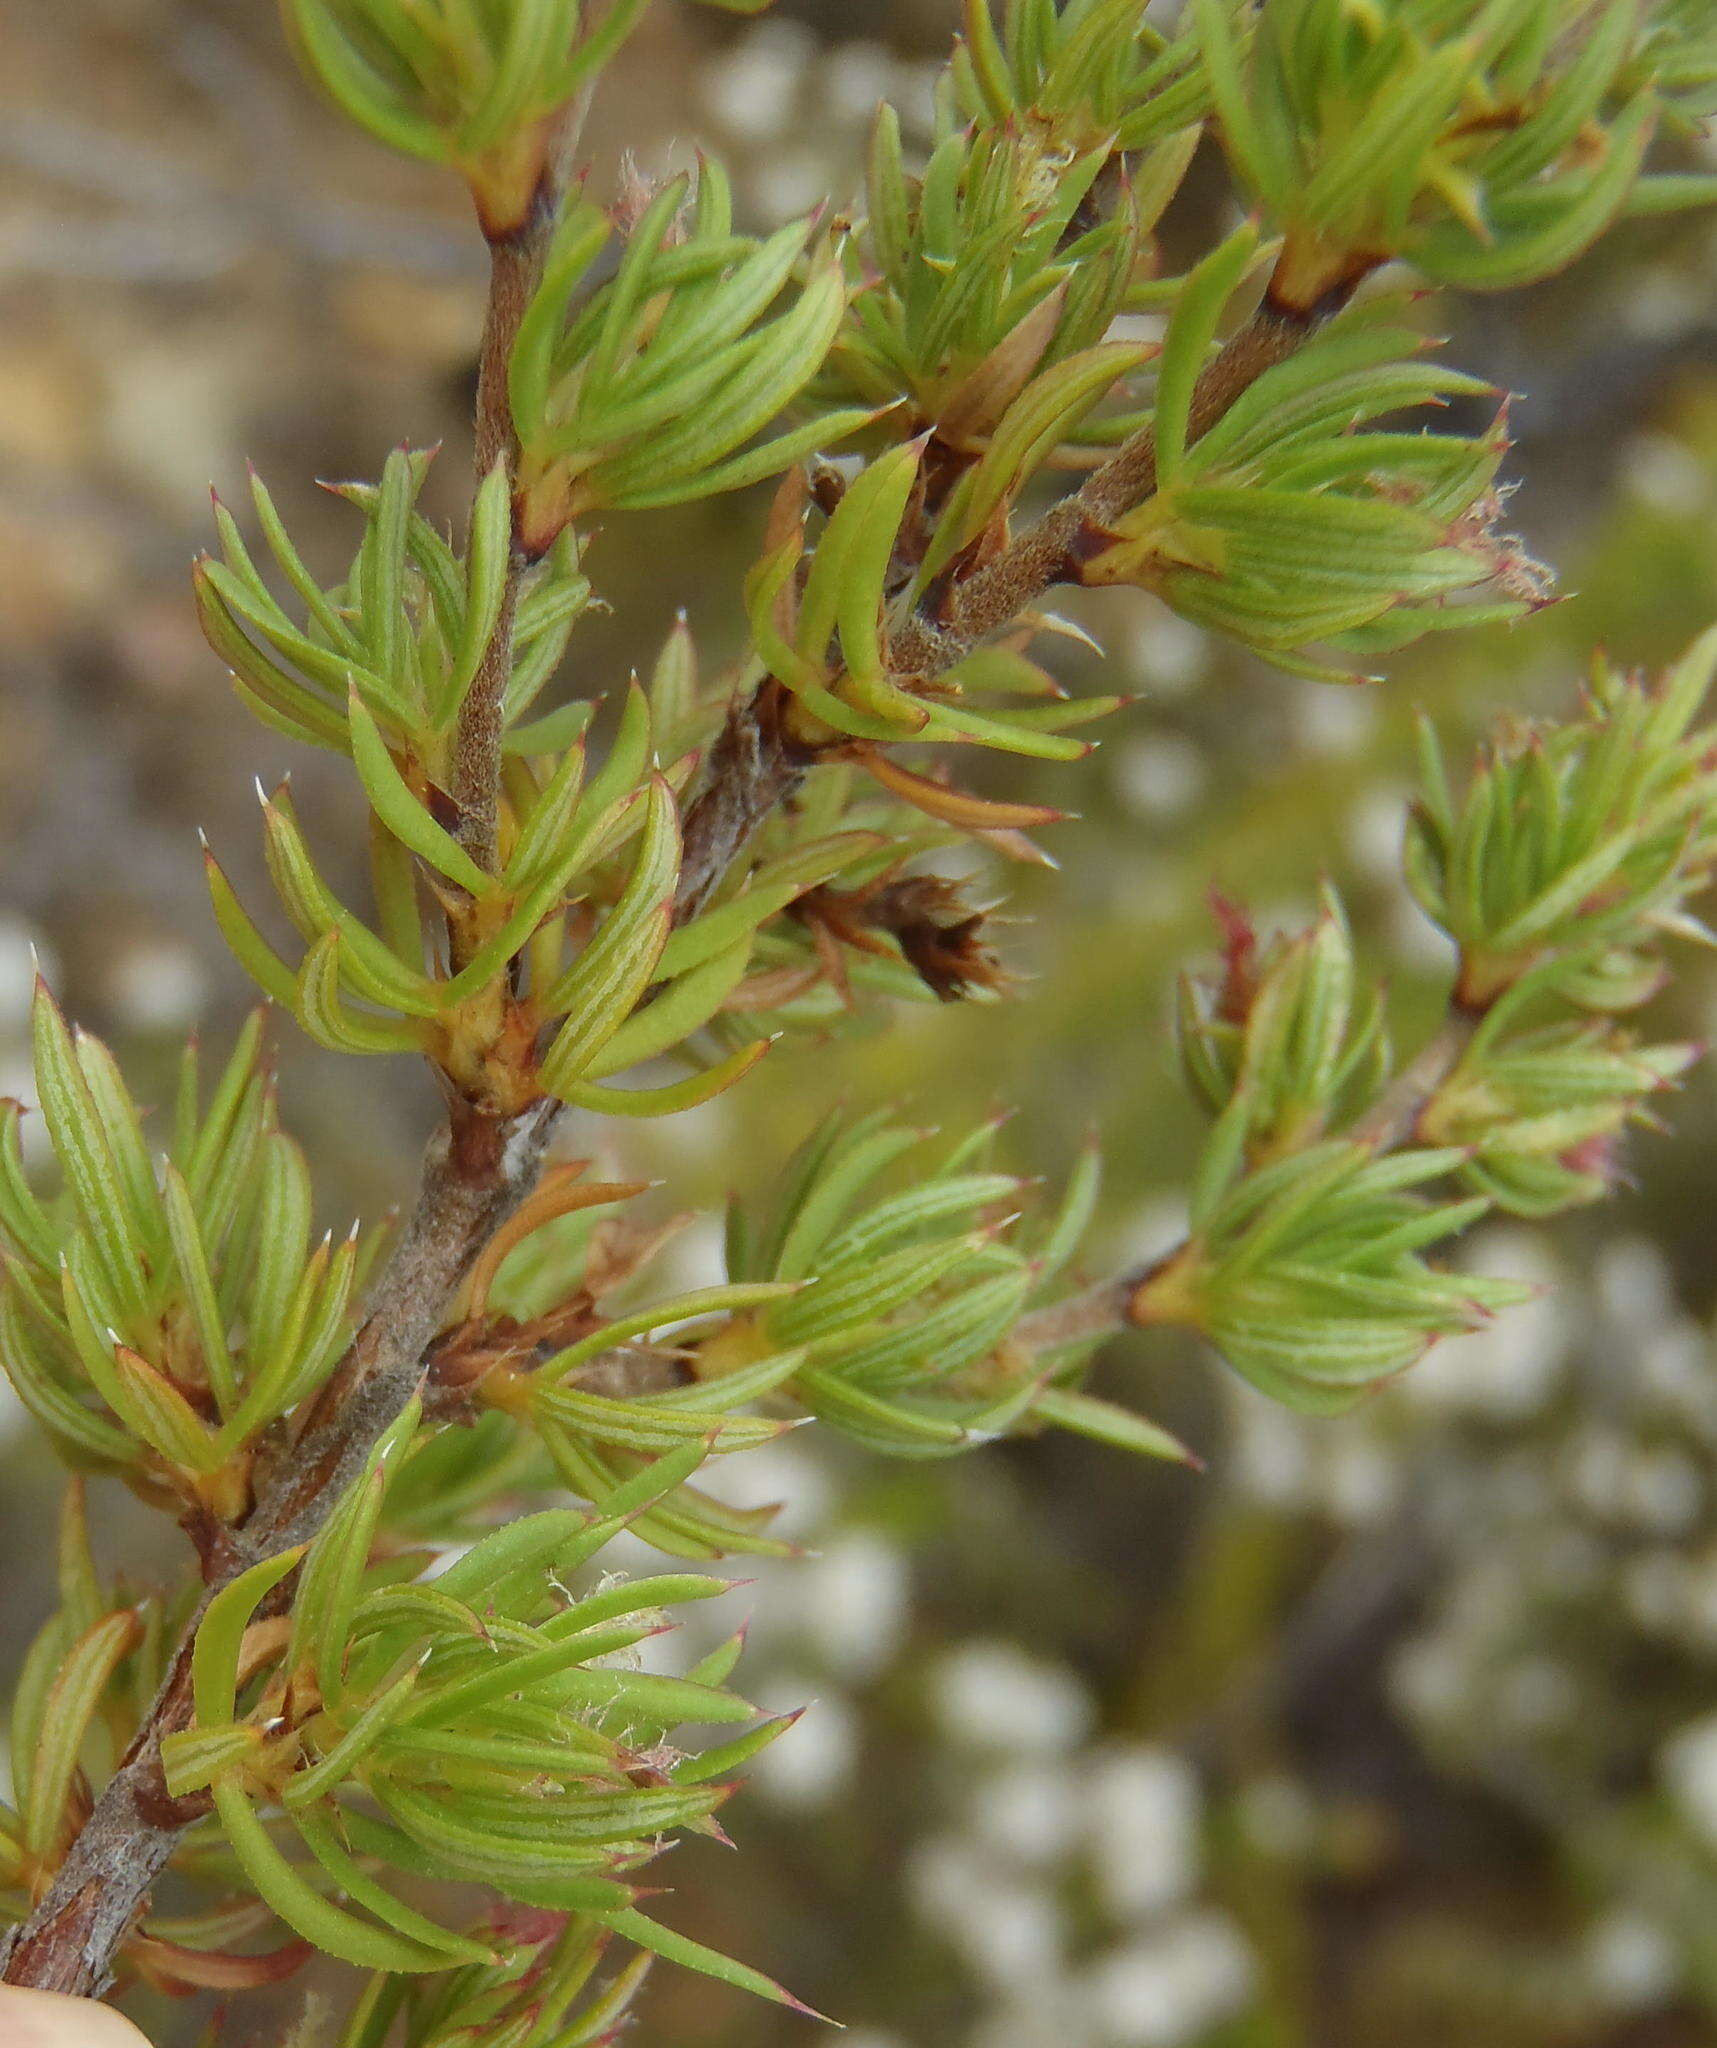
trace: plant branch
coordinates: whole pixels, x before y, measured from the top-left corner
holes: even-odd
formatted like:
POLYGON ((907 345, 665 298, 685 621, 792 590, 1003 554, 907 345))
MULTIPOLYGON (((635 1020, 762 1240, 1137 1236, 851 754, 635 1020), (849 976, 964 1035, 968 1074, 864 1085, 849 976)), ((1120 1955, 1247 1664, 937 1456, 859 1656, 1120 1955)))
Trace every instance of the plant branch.
POLYGON ((1016 1323, 1010 1340, 1032 1356, 1078 1342, 1089 1341, 1117 1333, 1128 1326, 1127 1302, 1143 1273, 1134 1273, 1093 1285, 1082 1292, 1033 1312, 1016 1323))
MULTIPOLYGON (((993 562, 950 585, 942 595, 939 617, 917 614, 890 641, 890 665, 899 676, 935 676, 951 668, 984 639, 1010 625, 1057 583, 1078 580, 1079 563, 1119 517, 1148 498, 1156 488, 1157 462, 1154 430, 1146 425, 1089 476, 1080 489, 1063 498, 1009 544, 993 562)), ((1186 432, 1190 444, 1207 432, 1263 373, 1292 356, 1353 294, 1358 278, 1306 311, 1267 294, 1262 304, 1205 369, 1195 388, 1186 432)))
MULTIPOLYGON (((935 677, 962 660, 980 641, 1010 625, 1057 583, 1076 578, 1082 537, 1090 536, 1151 494, 1157 477, 1154 433, 1146 426, 983 569, 953 583, 944 599, 942 621, 918 613, 889 640, 889 665, 898 678, 935 677)), ((681 879, 675 901, 676 924, 698 913, 760 824, 796 792, 817 748, 794 740, 790 701, 778 682, 769 677, 749 699, 735 704, 714 747, 702 787, 686 815, 681 879)), ((1270 295, 1207 368, 1196 386, 1189 418, 1188 439, 1198 439, 1268 369, 1287 359, 1351 297, 1358 278, 1309 311, 1297 310, 1270 295)))
MULTIPOLYGON (((459 1284, 487 1241, 532 1189, 561 1111, 546 1101, 510 1119, 456 1102, 447 1128, 431 1146, 414 1210, 350 1350, 304 1423, 290 1454, 266 1481, 210 1594, 246 1566, 314 1535, 422 1381, 424 1358, 459 1284)), ((194 1617, 149 1714, 32 1916, 0 1948, 0 1981, 94 1997, 110 1986, 116 1958, 183 1832, 205 1808, 169 1797, 161 1768, 161 1740, 191 1724, 189 1665, 194 1617)), ((895 638, 890 656, 898 673, 939 674, 1077 570, 1078 539, 1150 494, 1157 466, 1149 431, 1135 437, 991 564, 950 591, 944 623, 916 619, 895 638)), ((697 915, 762 822, 795 792, 815 757, 787 733, 781 687, 770 680, 730 713, 686 822, 675 922, 697 915)), ((505 375, 513 337, 541 271, 561 179, 556 168, 526 225, 493 245, 491 291, 481 359, 476 427, 479 478, 514 449, 505 375)), ((460 839, 481 865, 494 865, 503 703, 511 661, 511 622, 524 560, 515 549, 500 619, 459 722, 454 765, 460 839)), ((1195 392, 1190 435, 1204 433, 1266 369, 1290 356, 1336 304, 1297 314, 1267 302, 1208 367, 1195 392)), ((1028 1319, 1020 1334, 1040 1348, 1125 1327, 1134 1275, 1028 1319)))
MULTIPOLYGON (((1423 1112, 1458 1066, 1480 1021, 1481 1013, 1453 1005, 1441 1028, 1346 1135, 1348 1140, 1382 1154, 1412 1141, 1423 1112)), ((1132 1307, 1139 1289, 1185 1248, 1185 1239, 1164 1256, 1025 1317, 1014 1327, 1013 1341, 1032 1354, 1115 1334, 1144 1322, 1132 1307)))
POLYGON ((1453 1003, 1443 1024, 1412 1062, 1398 1075, 1368 1113, 1353 1126, 1347 1137, 1380 1153, 1390 1151, 1412 1140, 1426 1108, 1460 1063, 1483 1016, 1481 1012, 1453 1003))
POLYGON ((796 792, 815 756, 795 743, 786 729, 784 692, 771 678, 745 700, 736 699, 714 744, 703 783, 685 816, 681 868, 672 909, 676 927, 700 913, 755 831, 796 792))

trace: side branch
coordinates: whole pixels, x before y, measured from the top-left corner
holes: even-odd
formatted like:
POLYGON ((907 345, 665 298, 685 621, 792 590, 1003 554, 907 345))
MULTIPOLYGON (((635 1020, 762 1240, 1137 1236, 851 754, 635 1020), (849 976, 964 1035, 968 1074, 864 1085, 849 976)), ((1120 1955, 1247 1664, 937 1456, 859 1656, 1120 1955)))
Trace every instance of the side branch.
MULTIPOLYGON (((1059 501, 983 568, 954 582, 942 595, 938 616, 917 615, 891 638, 890 665, 898 675, 935 676, 954 666, 986 638, 1008 627, 1057 583, 1078 580, 1080 562, 1119 517, 1148 498, 1157 486, 1155 433, 1145 426, 1090 475, 1080 489, 1059 501)), ((1291 357, 1352 295, 1357 279, 1303 311, 1267 293, 1264 302, 1205 369, 1194 391, 1186 433, 1190 443, 1204 435, 1264 372, 1291 357)))
POLYGON ((1390 1151, 1413 1140, 1427 1108, 1458 1067, 1482 1018, 1482 1012, 1454 1003, 1441 1028, 1348 1135, 1378 1152, 1390 1151))
MULTIPOLYGON (((1154 433, 1147 426, 1123 445, 1078 491, 1061 500, 984 568, 953 582, 942 596, 940 620, 921 611, 890 636, 888 664, 897 678, 934 678, 954 666, 986 638, 1008 627, 1058 583, 1077 579, 1082 545, 1153 492, 1157 471, 1154 433)), ((756 830, 779 804, 791 798, 816 757, 816 744, 794 739, 791 701, 772 677, 747 701, 735 705, 712 753, 708 774, 686 818, 684 867, 675 905, 676 923, 696 915, 756 830)), ((1189 417, 1188 440, 1204 435, 1266 370, 1287 359, 1351 298, 1358 276, 1306 312, 1269 293, 1249 321, 1231 337, 1196 385, 1189 417)))
MULTIPOLYGON (((1415 1142, 1421 1117, 1462 1061, 1483 1013, 1455 1003, 1437 1032, 1397 1076, 1367 1114, 1340 1135, 1381 1155, 1415 1142)), ((1023 1318, 1012 1337, 1029 1355, 1114 1335, 1133 1327, 1149 1327, 1157 1318, 1147 1311, 1143 1297, 1148 1284, 1184 1252, 1188 1241, 1183 1239, 1157 1258, 1023 1318)))
POLYGON ((673 904, 674 924, 681 925, 700 913, 755 831, 796 792, 815 756, 796 745, 786 729, 784 694, 778 684, 769 679, 748 700, 735 701, 713 746, 704 783, 685 817, 682 864, 673 904))

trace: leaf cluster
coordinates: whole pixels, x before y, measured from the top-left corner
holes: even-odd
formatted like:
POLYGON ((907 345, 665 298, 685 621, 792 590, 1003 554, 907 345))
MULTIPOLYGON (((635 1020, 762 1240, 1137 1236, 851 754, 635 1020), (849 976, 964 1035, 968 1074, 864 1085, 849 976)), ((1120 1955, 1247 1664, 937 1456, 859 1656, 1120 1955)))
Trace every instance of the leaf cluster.
POLYGON ((1107 146, 1114 154, 1135 157, 1197 128, 1210 106, 1197 37, 1186 24, 1169 33, 1144 19, 1145 9, 1116 0, 1005 0, 999 24, 987 0, 964 0, 963 37, 949 68, 948 97, 966 121, 1041 127, 1060 144, 1107 146))
POLYGON ((827 734, 877 743, 916 741, 970 744, 1062 762, 1082 758, 1091 748, 1064 730, 1116 709, 1120 699, 1067 700, 1044 671, 1012 649, 976 649, 928 689, 891 671, 891 622, 905 609, 905 594, 896 585, 902 531, 914 516, 925 443, 920 439, 878 456, 844 489, 810 547, 811 506, 804 477, 790 474, 778 494, 764 555, 746 581, 746 600, 759 669, 782 685, 827 734))
POLYGON ((590 283, 613 237, 609 214, 582 199, 565 209, 509 360, 510 405, 519 441, 517 533, 528 555, 542 555, 572 520, 605 508, 637 510, 688 502, 774 476, 824 445, 833 445, 872 418, 869 408, 819 409, 799 427, 752 446, 756 436, 793 404, 821 367, 848 304, 838 249, 808 221, 791 222, 763 241, 734 233, 731 189, 719 165, 705 160, 696 181, 676 177, 656 192, 628 230, 612 276, 590 283), (789 292, 789 303, 771 319, 770 310, 789 292))
POLYGON ((1339 681, 1348 673, 1301 652, 1310 642, 1366 657, 1447 627, 1517 619, 1544 594, 1539 576, 1511 536, 1499 531, 1498 467, 1508 445, 1502 418, 1480 437, 1428 431, 1411 415, 1490 391, 1483 382, 1439 363, 1389 299, 1370 301, 1335 320, 1288 360, 1265 371, 1201 436, 1188 440, 1195 395, 1225 307, 1258 253, 1255 230, 1244 226, 1195 268, 1170 320, 1156 372, 1154 491, 1093 541, 1081 578, 1091 584, 1132 583, 1154 592, 1179 613, 1293 672, 1339 681))
POLYGON ((479 491, 465 564, 414 506, 428 459, 398 451, 377 486, 342 489, 365 516, 365 536, 348 580, 328 591, 313 583, 259 483, 256 509, 278 567, 306 607, 300 625, 273 599, 230 517, 220 515, 225 561, 200 564, 197 583, 205 632, 232 669, 239 693, 269 723, 350 754, 369 809, 373 915, 343 905, 316 866, 287 784, 261 797, 265 850, 279 901, 306 950, 290 965, 245 910, 213 853, 205 859, 215 916, 241 964, 320 1044, 351 1053, 423 1052, 474 1097, 511 1112, 547 1093, 584 1107, 648 1116, 691 1106, 735 1080, 765 1049, 756 1037, 708 1070, 652 1090, 615 1090, 609 1077, 674 1051, 712 1018, 743 975, 757 927, 867 850, 869 841, 836 832, 754 877, 742 903, 673 931, 682 849, 679 796, 697 763, 691 752, 659 767, 653 696, 683 722, 677 642, 659 664, 651 692, 631 686, 601 763, 591 766, 583 730, 594 707, 586 702, 527 719, 590 592, 565 542, 531 574, 517 600, 511 673, 500 705, 506 750, 496 868, 481 867, 465 844, 453 795, 460 714, 495 630, 511 541, 506 475, 498 468, 479 491))
POLYGON ((182 1061, 169 1138, 160 1156, 151 1156, 141 1115, 105 1045, 68 1027, 44 986, 34 1004, 36 1071, 42 1115, 62 1180, 59 1198, 46 1202, 31 1189, 23 1167, 21 1106, 0 1102, 0 1359, 25 1406, 74 1465, 121 1473, 149 1496, 231 1520, 249 1504, 252 1461, 268 1427, 319 1387, 344 1351, 352 1327, 354 1291, 375 1248, 374 1239, 313 1240, 311 1175, 296 1144, 279 1129, 272 1081, 260 1049, 261 1018, 251 1018, 205 1104, 200 1097, 200 1062, 194 1042, 182 1061))
MULTIPOLYGON (((395 151, 451 167, 469 183, 486 233, 497 241, 521 230, 552 164, 565 111, 613 59, 645 12, 649 0, 462 0, 280 0, 286 25, 305 67, 345 115, 395 151)), ((729 12, 756 13, 768 0, 704 0, 729 12)))
POLYGON ((1661 110, 1658 76, 1671 94, 1709 89, 1709 32, 1688 8, 1638 7, 1633 0, 1388 0, 1358 9, 1333 0, 1274 0, 1240 16, 1223 0, 1194 0, 1193 12, 1228 160, 1286 237, 1278 284, 1287 302, 1307 310, 1359 268, 1403 257, 1435 282, 1480 290, 1523 285, 1571 263, 1631 203, 1650 210, 1708 197, 1697 180, 1658 191, 1638 174, 1661 110))
POLYGON ((1184 1323, 1203 1331, 1237 1369, 1276 1397, 1322 1413, 1410 1363, 1424 1347, 1514 1299, 1501 1283, 1437 1270, 1425 1255, 1492 1210, 1538 1219, 1605 1196, 1619 1174, 1621 1141, 1695 1060, 1693 1045, 1643 1042, 1625 1020, 1661 986, 1666 938, 1707 936, 1684 906, 1710 880, 1713 731, 1695 725, 1717 667, 1717 635, 1708 634, 1657 683, 1599 667, 1581 715, 1558 725, 1504 721, 1457 797, 1434 744, 1425 744, 1426 793, 1411 814, 1404 865, 1416 895, 1461 949, 1447 1026, 1420 1063, 1392 1074, 1382 990, 1360 973, 1340 904, 1327 889, 1319 918, 1306 930, 1262 946, 1245 918, 1223 905, 1228 943, 1220 975, 1182 984, 1180 1047, 1189 1082, 1217 1117, 1198 1169, 1189 1241, 1142 1280, 1132 1300, 1135 1321, 1184 1323))
POLYGON ((696 1448, 607 1498, 598 1511, 552 1510, 505 1525, 452 1562, 421 1556, 371 1560, 389 1478, 419 1423, 415 1404, 382 1439, 369 1467, 313 1541, 255 1565, 216 1595, 198 1629, 193 1660, 196 1723, 163 1748, 168 1784, 177 1796, 207 1790, 225 1842, 252 1885, 282 1919, 327 1952, 376 1971, 415 1974, 504 1960, 482 1935, 452 1932, 408 1902, 380 1872, 498 1888, 510 1899, 584 1919, 769 1996, 785 1997, 774 1984, 662 1929, 637 1910, 631 1876, 676 1828, 717 1833, 712 1816, 730 1788, 717 1781, 781 1730, 723 1687, 737 1640, 679 1679, 644 1671, 633 1652, 665 1626, 667 1609, 725 1593, 726 1580, 685 1575, 603 1583, 579 1597, 564 1586, 644 1505, 688 1475, 702 1453, 696 1448), (667 1740, 680 1725, 749 1725, 746 1733, 692 1756, 667 1740), (298 1575, 288 1631, 259 1631, 258 1613, 290 1572, 298 1575))
POLYGON ((1098 1157, 1087 1150, 1055 1214, 1025 1227, 1022 1183, 988 1164, 996 1133, 987 1125, 949 1146, 880 1113, 825 1127, 800 1147, 768 1204, 730 1206, 726 1261, 730 1276, 787 1283, 792 1291, 734 1319, 700 1346, 691 1364, 709 1395, 728 1403, 778 1385, 818 1420, 879 1454, 943 1457, 1030 1423, 1055 1370, 1011 1340, 1023 1316, 1052 1296, 1080 1243, 1098 1194, 1098 1157))
POLYGON ((1696 724, 1717 669, 1717 634, 1707 633, 1657 682, 1598 663, 1580 717, 1555 725, 1504 720, 1456 799, 1430 727, 1421 725, 1424 794, 1412 812, 1406 854, 1406 875, 1420 905, 1460 948, 1462 999, 1480 1005, 1535 971, 1535 984, 1590 1010, 1634 1008, 1658 983, 1655 947, 1665 934, 1705 935, 1686 915, 1687 900, 1707 886, 1714 857, 1712 730, 1696 724))
MULTIPOLYGON (((264 724, 298 742, 352 755, 372 724, 391 745, 411 744, 426 776, 447 783, 454 731, 492 640, 505 601, 512 541, 506 469, 497 465, 475 495, 466 547, 460 555, 417 506, 436 451, 401 448, 390 455, 379 484, 346 483, 329 487, 363 516, 363 535, 345 578, 325 588, 306 566, 264 484, 251 476, 255 517, 276 573, 303 611, 296 620, 270 587, 229 510, 214 501, 221 558, 200 557, 193 570, 194 591, 204 635, 231 672, 240 699, 264 724)), ((569 545, 536 566, 516 594, 504 713, 514 751, 542 750, 576 736, 587 709, 547 725, 524 719, 552 677, 592 592, 569 545)))
POLYGON ((608 1930, 577 1916, 516 1908, 499 1910, 479 1933, 500 1958, 493 1963, 469 1963, 432 1978, 374 1974, 335 2048, 381 2048, 398 2038, 406 2048, 602 2048, 619 2039, 654 1958, 644 1950, 604 1985, 593 1982, 612 1940, 608 1930))

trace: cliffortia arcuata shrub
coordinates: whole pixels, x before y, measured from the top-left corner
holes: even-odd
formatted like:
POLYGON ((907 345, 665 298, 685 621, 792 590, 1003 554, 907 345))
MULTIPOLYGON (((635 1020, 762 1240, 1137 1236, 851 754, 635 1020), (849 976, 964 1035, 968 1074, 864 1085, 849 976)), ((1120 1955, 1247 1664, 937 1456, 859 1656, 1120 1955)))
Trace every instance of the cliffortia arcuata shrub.
POLYGON ((649 1867, 679 1831, 707 1832, 749 1759, 788 1725, 747 1705, 737 1640, 672 1678, 628 1653, 727 1583, 710 1561, 788 1547, 698 1482, 700 1469, 813 1419, 883 1458, 936 1458, 1054 1426, 1151 1458, 1187 1456, 1167 1431, 1081 1386, 1097 1347, 1122 1330, 1182 1326, 1276 1400, 1331 1414, 1526 1291, 1460 1270, 1455 1241, 1486 1214, 1541 1218, 1606 1195, 1629 1127, 1652 1119, 1695 1053, 1634 1027, 1717 862, 1716 631, 1654 678, 1596 667, 1563 723, 1504 722, 1463 774, 1428 732, 1402 856, 1409 887, 1458 952, 1441 1029, 1405 1053, 1333 892, 1304 930, 1266 940, 1226 905, 1219 965, 1183 982, 1177 1033, 1187 1086, 1210 1113, 1184 1243, 1146 1268, 1094 1281, 1080 1244, 1097 1195, 1096 1152, 1046 1195, 996 1165, 993 1126, 929 1138, 881 1102, 826 1121, 776 1186, 744 1190, 726 1221, 726 1280, 690 1293, 656 1282, 640 1182, 592 1181, 577 1153, 593 1120, 670 1117, 730 1088, 768 1089, 771 1041, 906 1001, 986 1002, 1007 991, 981 910, 934 855, 974 840, 999 862, 1033 859, 1061 814, 961 775, 972 748, 1076 766, 1120 696, 1068 698, 1038 661, 1057 588, 1123 584, 1294 674, 1348 687, 1417 637, 1533 614, 1551 583, 1503 524, 1504 407, 1476 434, 1443 430, 1441 406, 1493 394, 1426 339, 1420 295, 1524 286, 1565 266, 1618 221, 1717 199, 1678 145, 1717 105, 1717 16, 1700 0, 1189 0, 1159 28, 1141 0, 968 0, 926 156, 878 109, 863 192, 764 235, 742 231, 719 163, 596 204, 578 155, 586 108, 647 0, 284 0, 285 25, 309 76, 369 135, 466 181, 492 260, 468 518, 449 536, 417 509, 431 456, 404 444, 373 482, 348 483, 351 569, 324 587, 257 479, 248 505, 218 505, 193 595, 205 636, 258 720, 348 761, 374 864, 367 901, 334 894, 285 787, 261 795, 267 868, 299 947, 279 952, 208 852, 213 916, 273 1008, 336 1052, 428 1061, 448 1107, 399 1230, 316 1240, 314 1170, 278 1123, 260 1018, 223 1061, 187 1049, 176 1099, 146 1122, 111 1056, 37 991, 35 1082, 57 1173, 26 1176, 17 1104, 0 1104, 0 1363, 70 1476, 60 1539, 60 1606, 29 1654, 12 1711, 15 1804, 0 1808, 4 1980, 64 1991, 268 1984, 319 1950, 363 1972, 327 2048, 571 2048, 615 2035, 656 1956, 789 2003, 778 1984, 676 1932, 649 1867), (713 680, 684 622, 636 620, 641 681, 569 696, 567 652, 602 589, 585 543, 633 514, 759 485, 753 568, 731 599, 751 654, 713 680), (85 1475, 121 1479, 190 1540, 184 1583, 148 1596, 102 1579, 86 1538, 85 1475), (1178 271, 1157 232, 1203 144, 1224 161, 1245 219, 1178 271), (686 1566, 653 1578, 605 1573, 604 1547, 628 1530, 686 1566), (158 1921, 151 1895, 170 1873, 204 1902, 158 1921), (490 1895, 454 1919, 431 1878, 490 1895))

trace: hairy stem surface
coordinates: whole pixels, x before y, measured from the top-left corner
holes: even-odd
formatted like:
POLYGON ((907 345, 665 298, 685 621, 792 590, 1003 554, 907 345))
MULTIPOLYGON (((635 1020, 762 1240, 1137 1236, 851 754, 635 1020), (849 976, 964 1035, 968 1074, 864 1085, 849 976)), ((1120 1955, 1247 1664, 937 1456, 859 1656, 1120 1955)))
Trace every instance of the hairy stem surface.
MULTIPOLYGON (((458 811, 457 838, 480 867, 492 872, 496 862, 499 778, 506 688, 511 673, 515 615, 525 558, 516 543, 510 553, 499 615, 476 676, 461 708, 455 737, 453 794, 458 811)), ((521 231, 491 245, 491 281, 480 360, 475 418, 476 480, 480 485, 499 461, 513 476, 517 452, 508 391, 508 366, 521 321, 538 284, 554 217, 553 203, 540 205, 521 231)))
MULTIPOLYGON (((1150 496, 1157 486, 1155 435, 1148 426, 1130 438, 1073 493, 1058 502, 981 570, 954 583, 942 597, 940 618, 917 615, 891 638, 890 664, 899 675, 935 676, 955 665, 984 639, 1008 626, 1058 582, 1076 580, 1079 563, 1117 518, 1150 496)), ((1268 296, 1204 371, 1195 389, 1186 430, 1189 444, 1204 435, 1265 371, 1288 359, 1351 295, 1351 285, 1307 313, 1268 296)))

